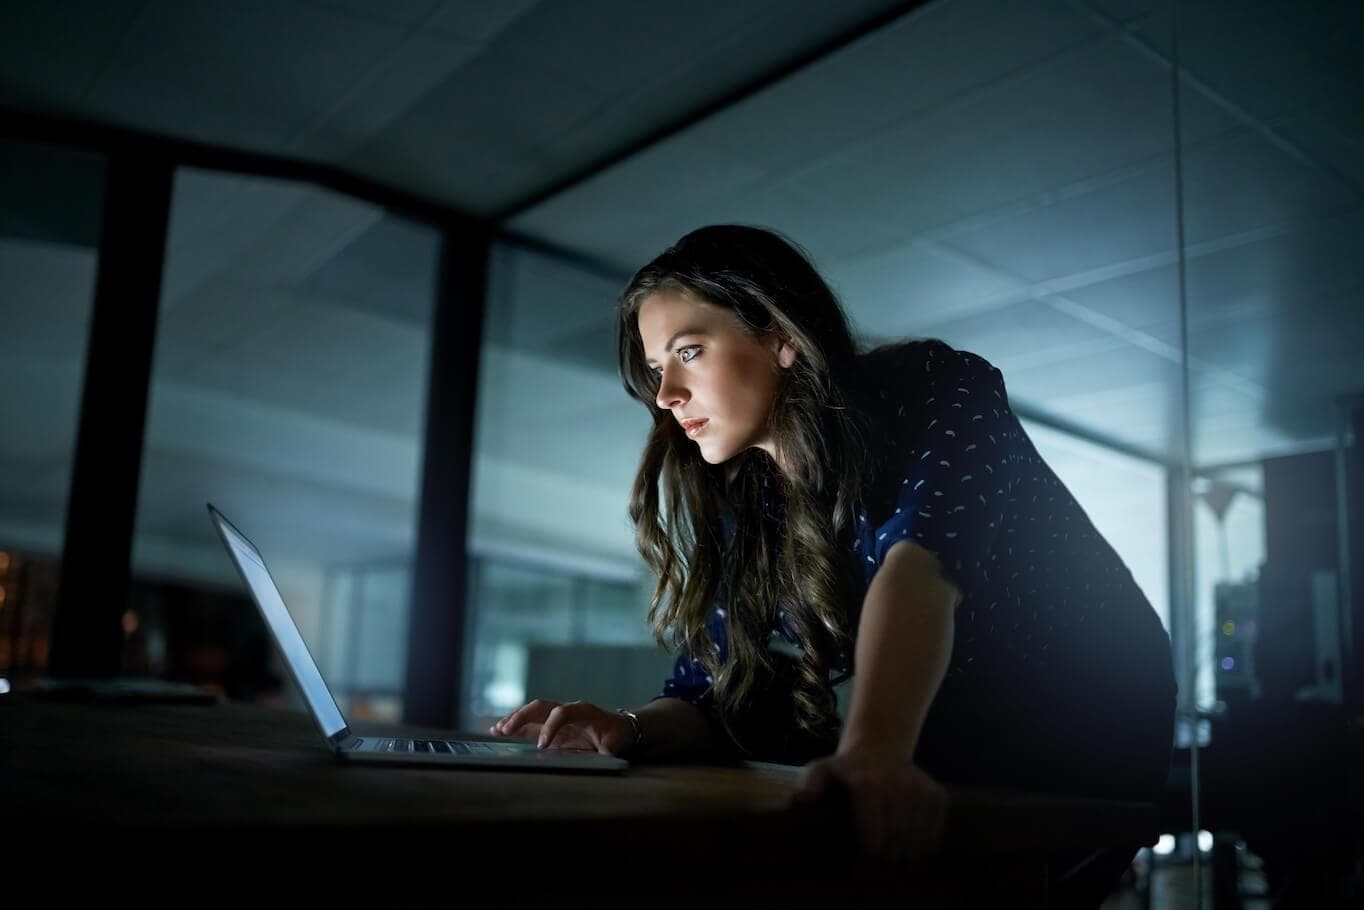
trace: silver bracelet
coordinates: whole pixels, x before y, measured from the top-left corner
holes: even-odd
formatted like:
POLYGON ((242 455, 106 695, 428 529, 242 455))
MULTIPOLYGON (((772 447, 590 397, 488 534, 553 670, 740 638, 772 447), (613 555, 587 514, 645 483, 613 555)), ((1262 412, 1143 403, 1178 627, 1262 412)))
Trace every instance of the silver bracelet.
POLYGON ((627 718, 631 725, 634 735, 634 740, 627 752, 632 753, 637 751, 644 741, 641 724, 638 717, 634 712, 624 709, 617 709, 617 713, 627 718))

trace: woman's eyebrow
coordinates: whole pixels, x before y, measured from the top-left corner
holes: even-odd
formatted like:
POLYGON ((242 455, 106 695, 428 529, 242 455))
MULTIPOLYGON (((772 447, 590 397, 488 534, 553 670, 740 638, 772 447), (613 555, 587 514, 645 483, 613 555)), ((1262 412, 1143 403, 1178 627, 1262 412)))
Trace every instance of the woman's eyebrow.
MULTIPOLYGON (((710 333, 703 328, 694 326, 685 328, 676 332, 669 338, 664 347, 664 354, 670 353, 673 349, 675 342, 680 338, 686 336, 706 336, 710 333)), ((646 357, 646 364, 653 364, 657 362, 651 357, 646 357)))

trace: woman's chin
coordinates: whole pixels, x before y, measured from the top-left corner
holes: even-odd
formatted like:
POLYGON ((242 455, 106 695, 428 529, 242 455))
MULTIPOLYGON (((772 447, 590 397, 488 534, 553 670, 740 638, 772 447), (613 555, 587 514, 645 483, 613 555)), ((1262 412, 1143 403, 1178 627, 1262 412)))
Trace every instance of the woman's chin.
POLYGON ((698 450, 703 460, 712 465, 720 465, 732 459, 737 453, 712 444, 698 443, 698 450))

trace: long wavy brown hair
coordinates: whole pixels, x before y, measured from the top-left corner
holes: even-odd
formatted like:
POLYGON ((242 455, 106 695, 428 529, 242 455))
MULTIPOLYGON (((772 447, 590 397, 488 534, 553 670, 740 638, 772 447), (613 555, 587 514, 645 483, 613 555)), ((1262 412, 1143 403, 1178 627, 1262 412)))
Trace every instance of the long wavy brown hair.
POLYGON ((772 684, 773 658, 767 646, 780 608, 802 644, 790 693, 798 727, 822 739, 837 735, 838 718, 833 686, 838 669, 849 665, 859 569, 851 545, 864 474, 865 420, 849 398, 857 367, 856 346, 837 298, 803 252, 777 233, 753 227, 724 225, 701 228, 687 235, 635 273, 619 300, 619 371, 628 393, 649 408, 654 420, 632 490, 629 509, 639 551, 658 579, 647 615, 660 646, 685 649, 710 672, 720 718, 736 743, 743 747, 739 718, 761 687, 772 684), (708 465, 670 412, 656 406, 658 379, 647 365, 637 317, 644 302, 655 292, 678 292, 734 312, 742 329, 760 340, 776 335, 795 344, 795 365, 783 371, 767 427, 786 470, 780 472, 765 451, 753 447, 721 465, 708 465), (728 646, 723 657, 706 624, 712 607, 724 606, 728 646), (784 495, 784 522, 764 520, 764 484, 784 495))

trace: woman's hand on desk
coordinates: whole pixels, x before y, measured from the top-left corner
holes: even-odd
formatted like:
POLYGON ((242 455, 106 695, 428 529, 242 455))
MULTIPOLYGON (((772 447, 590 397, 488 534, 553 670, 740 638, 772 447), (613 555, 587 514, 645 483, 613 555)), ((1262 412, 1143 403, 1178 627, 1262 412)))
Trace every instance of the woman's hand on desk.
POLYGON ((792 798, 793 805, 809 804, 831 797, 841 790, 847 795, 854 819, 859 846, 864 853, 884 862, 922 861, 935 855, 940 847, 947 813, 948 793, 944 787, 915 765, 870 751, 852 749, 809 763, 792 798))
POLYGON ((634 729, 627 717, 586 702, 578 701, 566 703, 537 699, 512 712, 489 728, 492 735, 536 738, 540 748, 556 748, 594 750, 605 755, 622 755, 634 745, 634 729))

